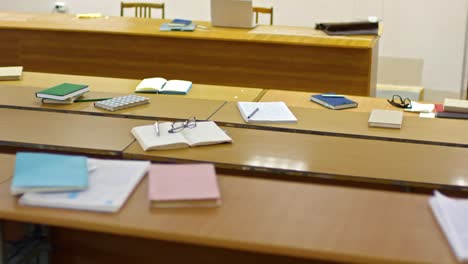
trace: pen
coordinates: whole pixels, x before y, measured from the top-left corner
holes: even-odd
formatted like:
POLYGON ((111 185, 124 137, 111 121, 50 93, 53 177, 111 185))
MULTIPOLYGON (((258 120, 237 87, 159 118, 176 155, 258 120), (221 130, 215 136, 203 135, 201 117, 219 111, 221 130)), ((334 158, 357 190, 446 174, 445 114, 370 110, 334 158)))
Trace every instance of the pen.
POLYGON ((259 110, 258 106, 251 114, 247 116, 247 119, 249 119, 253 117, 255 113, 256 114, 259 110))
POLYGON ((101 101, 110 99, 112 98, 86 98, 82 99, 78 99, 73 102, 86 102, 101 101))
POLYGON ((320 96, 334 98, 338 98, 345 97, 344 95, 332 94, 323 94, 320 96))
POLYGON ((156 133, 158 137, 160 136, 159 123, 160 122, 155 122, 154 126, 155 128, 156 133))
POLYGON ((200 25, 196 25, 197 28, 204 29, 208 29, 208 27, 200 25))

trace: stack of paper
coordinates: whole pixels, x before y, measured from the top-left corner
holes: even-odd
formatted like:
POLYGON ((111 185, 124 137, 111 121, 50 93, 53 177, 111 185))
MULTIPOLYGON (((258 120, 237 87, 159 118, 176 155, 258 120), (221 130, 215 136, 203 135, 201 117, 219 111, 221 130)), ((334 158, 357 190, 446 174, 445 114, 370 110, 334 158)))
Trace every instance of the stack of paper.
POLYGON ((24 193, 19 200, 20 204, 26 205, 86 210, 108 212, 114 212, 120 209, 136 186, 149 169, 150 162, 146 161, 108 160, 93 159, 80 156, 40 153, 25 153, 19 152, 16 157, 15 170, 11 190, 14 195, 24 193))
POLYGON ((453 199, 445 196, 436 191, 435 192, 434 196, 429 199, 429 203, 436 218, 452 248, 454 251, 457 258, 460 262, 464 262, 468 261, 468 228, 466 222, 468 218, 468 199, 453 199))

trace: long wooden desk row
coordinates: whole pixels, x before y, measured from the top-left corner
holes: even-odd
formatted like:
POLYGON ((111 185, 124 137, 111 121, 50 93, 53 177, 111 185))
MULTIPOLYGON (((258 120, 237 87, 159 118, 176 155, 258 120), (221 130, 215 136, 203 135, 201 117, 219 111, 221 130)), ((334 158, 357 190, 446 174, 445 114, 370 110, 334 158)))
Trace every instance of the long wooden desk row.
MULTIPOLYGON (((54 263, 127 263, 131 262, 152 263, 156 261, 178 263, 184 261, 192 263, 241 263, 283 263, 287 262, 304 263, 319 261, 335 261, 353 263, 457 263, 450 248, 431 213, 426 195, 420 195, 283 182, 260 179, 251 179, 219 175, 219 182, 223 200, 220 208, 150 209, 146 194, 147 182, 146 177, 120 211, 114 214, 20 206, 17 201, 9 192, 10 180, 4 180, 0 186, 0 219, 50 225, 54 250, 54 263)), ((0 153, 0 177, 11 176, 13 172, 14 156, 0 153)))
POLYGON ((222 127, 233 139, 234 143, 173 150, 143 151, 130 133, 130 129, 135 126, 150 124, 154 121, 134 119, 60 113, 0 108, 0 146, 4 149, 30 149, 99 155, 170 162, 211 162, 221 169, 231 169, 253 175, 267 172, 276 177, 286 176, 290 181, 307 177, 312 181, 318 179, 339 180, 342 184, 359 183, 368 183, 383 184, 387 186, 408 187, 442 188, 462 190, 468 187, 468 165, 464 159, 468 154, 468 148, 457 148, 429 145, 335 137, 229 127, 222 127))
POLYGON ((3 52, 0 61, 0 66, 23 65, 27 71, 41 71, 55 73, 77 74, 140 79, 156 75, 170 79, 185 79, 197 83, 310 91, 327 91, 331 89, 340 93, 363 95, 375 95, 378 46, 378 37, 369 36, 345 37, 327 36, 322 32, 311 29, 301 29, 306 34, 296 34, 297 28, 266 27, 266 34, 258 34, 246 29, 222 28, 211 27, 210 23, 198 22, 209 27, 209 30, 197 30, 193 32, 159 32, 159 27, 166 20, 119 17, 110 17, 95 19, 80 19, 68 14, 51 14, 0 12, 0 48, 3 52))
MULTIPOLYGON (((33 94, 44 87, 14 86, 0 86, 0 107, 31 109, 51 111, 127 117, 135 118, 160 119, 186 119, 193 116, 200 120, 212 120, 226 126, 245 127, 260 129, 310 134, 320 134, 336 136, 417 143, 458 147, 468 147, 468 128, 464 120, 444 119, 430 119, 420 118, 415 114, 405 116, 402 129, 386 129, 369 127, 367 121, 369 117, 369 112, 372 107, 363 107, 361 111, 335 111, 313 107, 308 108, 300 107, 289 107, 299 120, 297 124, 248 124, 241 118, 235 102, 227 102, 219 100, 199 99, 193 99, 198 97, 169 96, 145 94, 150 100, 150 104, 118 111, 112 112, 95 108, 92 103, 77 103, 70 105, 58 105, 42 104, 33 94)), ((85 97, 104 97, 122 95, 105 91, 101 92, 101 86, 97 86, 93 92, 87 93, 85 97)), ((370 105, 388 106, 384 99, 358 98, 370 105)), ((218 91, 230 90, 226 87, 218 87, 218 91)), ((216 86, 211 86, 211 91, 216 90, 216 86)), ((289 96, 289 98, 297 98, 298 96, 289 96)), ((198 90, 205 90, 201 86, 198 90)), ((299 93, 300 97, 306 93, 299 93)), ((291 91, 286 95, 292 95, 291 91)), ((268 90, 265 95, 270 94, 268 90)))

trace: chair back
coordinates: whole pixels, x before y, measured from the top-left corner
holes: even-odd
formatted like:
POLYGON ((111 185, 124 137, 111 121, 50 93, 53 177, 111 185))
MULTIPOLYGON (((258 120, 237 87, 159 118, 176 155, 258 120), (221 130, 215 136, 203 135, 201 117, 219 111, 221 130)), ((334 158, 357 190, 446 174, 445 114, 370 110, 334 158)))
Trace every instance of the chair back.
POLYGON ((268 7, 270 8, 264 7, 253 7, 253 11, 255 14, 255 18, 257 25, 258 23, 259 17, 259 13, 265 14, 269 14, 270 16, 270 25, 273 25, 273 7, 268 7))
POLYGON ((164 3, 150 3, 136 2, 132 2, 124 3, 126 2, 121 2, 121 16, 124 16, 124 9, 129 8, 134 8, 135 12, 135 17, 151 18, 151 13, 152 9, 161 9, 161 18, 165 18, 165 7, 164 3))

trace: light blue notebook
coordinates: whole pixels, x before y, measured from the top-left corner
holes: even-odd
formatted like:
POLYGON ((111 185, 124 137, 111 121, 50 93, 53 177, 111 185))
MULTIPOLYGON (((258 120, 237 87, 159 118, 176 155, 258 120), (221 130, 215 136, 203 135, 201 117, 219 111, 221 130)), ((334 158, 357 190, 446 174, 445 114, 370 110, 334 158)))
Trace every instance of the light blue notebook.
POLYGON ((56 154, 38 153, 22 152, 18 152, 16 156, 14 176, 11 188, 12 194, 20 194, 26 192, 53 191, 78 190, 86 189, 88 185, 88 171, 87 158, 83 156, 76 156, 56 154))

